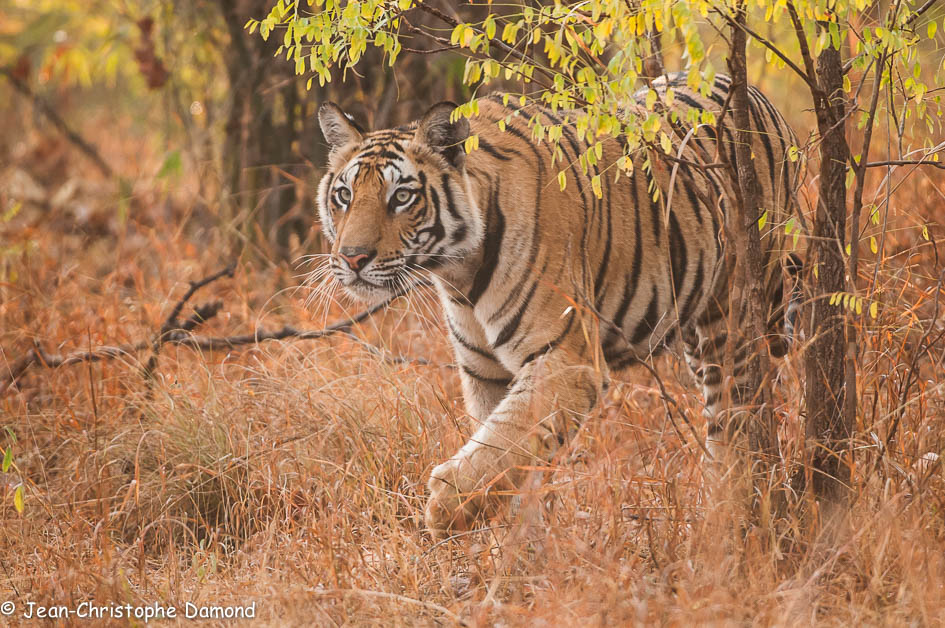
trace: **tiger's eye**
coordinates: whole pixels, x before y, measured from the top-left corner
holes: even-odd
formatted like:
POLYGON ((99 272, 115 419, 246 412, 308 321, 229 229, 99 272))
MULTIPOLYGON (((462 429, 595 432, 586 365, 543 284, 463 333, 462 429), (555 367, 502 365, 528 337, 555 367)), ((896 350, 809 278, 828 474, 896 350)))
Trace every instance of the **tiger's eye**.
POLYGON ((396 192, 394 197, 396 202, 400 204, 405 203, 411 199, 413 195, 409 190, 401 189, 396 192))
POLYGON ((346 188, 340 188, 338 192, 339 199, 346 204, 350 201, 351 197, 351 193, 350 189, 346 188))

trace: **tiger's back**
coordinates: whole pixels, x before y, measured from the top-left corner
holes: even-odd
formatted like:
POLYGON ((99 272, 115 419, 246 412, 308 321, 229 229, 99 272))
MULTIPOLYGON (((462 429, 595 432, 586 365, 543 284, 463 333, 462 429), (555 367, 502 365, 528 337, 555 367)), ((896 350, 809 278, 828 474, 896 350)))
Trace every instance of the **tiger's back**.
MULTIPOLYGON (((531 107, 523 110, 503 105, 498 97, 485 99, 470 131, 479 135, 479 150, 467 157, 466 172, 487 190, 490 231, 485 243, 492 263, 476 270, 479 287, 468 304, 456 293, 448 310, 472 306, 493 323, 482 350, 494 349, 500 361, 513 371, 534 352, 554 343, 568 323, 560 315, 574 300, 590 307, 602 322, 600 344, 605 362, 616 371, 661 349, 683 327, 715 323, 724 310, 728 287, 721 225, 732 201, 732 180, 723 168, 699 169, 690 163, 717 161, 713 132, 704 130, 691 138, 677 161, 653 159, 649 173, 642 167, 647 153, 637 154, 632 175, 615 177, 612 166, 624 153, 618 141, 604 142, 602 157, 584 172, 577 158, 590 148, 566 123, 567 114, 531 107), (526 122, 537 114, 544 125, 564 125, 560 146, 564 157, 552 163, 552 143, 535 144, 526 122), (591 178, 601 173, 601 199, 592 192, 591 178), (567 174, 565 189, 561 190, 556 178, 559 168, 567 174), (504 131, 499 129, 498 120, 507 120, 504 131)), ((794 136, 782 117, 755 89, 751 89, 753 149, 765 207, 769 212, 763 240, 773 328, 780 326, 782 231, 788 212, 793 168, 786 155, 794 136)), ((653 87, 662 95, 670 85, 680 106, 712 110, 718 115, 726 100, 728 77, 719 76, 707 99, 687 89, 680 74, 668 82, 656 81, 653 87)), ((732 126, 724 125, 722 149, 729 163, 736 164, 732 126)))

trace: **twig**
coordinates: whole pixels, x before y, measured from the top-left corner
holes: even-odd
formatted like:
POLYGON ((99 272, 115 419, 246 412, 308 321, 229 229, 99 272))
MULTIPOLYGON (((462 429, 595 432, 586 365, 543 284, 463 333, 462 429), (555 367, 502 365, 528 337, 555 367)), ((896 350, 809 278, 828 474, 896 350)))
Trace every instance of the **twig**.
POLYGON ((171 333, 175 331, 181 331, 190 332, 204 322, 216 316, 223 304, 219 301, 195 308, 194 313, 183 323, 178 322, 178 318, 184 306, 199 289, 224 277, 233 277, 234 267, 232 264, 222 270, 195 282, 191 282, 188 291, 179 299, 163 324, 160 331, 152 343, 152 354, 143 370, 146 380, 150 383, 157 365, 158 357, 161 347, 168 340, 171 333))
POLYGON ((805 81, 813 92, 816 93, 820 90, 814 75, 810 75, 798 66, 778 48, 762 36, 745 25, 737 23, 727 12, 720 10, 715 10, 715 12, 728 22, 730 26, 734 26, 740 29, 767 48, 780 59, 793 71, 805 81))
MULTIPOLYGON (((346 333, 355 325, 365 320, 408 292, 403 289, 385 300, 348 318, 316 330, 298 329, 288 325, 276 330, 257 329, 254 333, 248 334, 216 337, 195 335, 190 332, 199 325, 216 315, 222 307, 222 302, 215 302, 195 308, 194 313, 182 323, 177 323, 177 317, 188 299, 201 287, 224 276, 231 275, 233 271, 231 267, 192 284, 188 291, 176 305, 163 325, 157 341, 151 340, 115 345, 107 345, 85 351, 77 351, 63 355, 48 353, 37 342, 27 354, 13 363, 0 381, 0 396, 7 392, 27 370, 34 366, 52 369, 82 363, 109 360, 125 356, 131 356, 148 349, 155 351, 166 345, 184 346, 199 351, 225 350, 272 340, 303 340, 323 338, 338 333, 346 333)), ((393 363, 428 364, 423 360, 416 360, 400 356, 384 357, 393 363)), ((381 356, 380 350, 372 346, 372 352, 381 356)), ((148 363, 153 370, 155 354, 148 363)), ((358 340, 363 347, 368 343, 358 340)))
POLYGON ((33 92, 29 85, 18 78, 9 67, 0 67, 0 74, 6 77, 16 90, 32 101, 34 105, 52 122, 67 139, 84 153, 96 166, 107 179, 113 177, 113 171, 100 155, 96 148, 75 131, 71 129, 58 113, 42 98, 33 92))
POLYGON ((890 160, 886 161, 872 162, 865 164, 864 168, 906 165, 917 165, 915 166, 926 165, 941 169, 945 169, 945 162, 937 162, 924 159, 919 160, 890 160))
POLYGON ((904 26, 909 26, 931 8, 936 4, 937 0, 927 0, 922 6, 915 11, 913 13, 906 21, 904 26))
POLYGON ((815 98, 823 98, 824 94, 816 80, 816 72, 815 67, 808 44, 806 34, 793 2, 789 1, 787 6, 795 31, 808 79, 808 83, 815 98))

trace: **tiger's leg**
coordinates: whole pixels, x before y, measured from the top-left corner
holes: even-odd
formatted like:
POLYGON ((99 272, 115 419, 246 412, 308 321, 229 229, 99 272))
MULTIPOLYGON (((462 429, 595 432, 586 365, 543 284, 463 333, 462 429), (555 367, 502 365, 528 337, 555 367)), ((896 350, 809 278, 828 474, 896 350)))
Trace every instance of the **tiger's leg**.
POLYGON ((697 387, 701 388, 703 386, 702 375, 702 362, 699 350, 699 337, 694 325, 686 325, 680 329, 680 336, 684 346, 684 355, 685 361, 697 387))
POLYGON ((484 422, 507 394, 512 383, 513 375, 503 366, 492 352, 480 324, 475 319, 471 307, 449 302, 445 308, 447 321, 456 359, 459 366, 461 382, 466 410, 477 422, 484 422))
POLYGON ((705 399, 704 415, 707 421, 706 449, 709 455, 703 467, 703 474, 707 496, 714 505, 727 504, 727 508, 741 509, 746 503, 750 488, 746 455, 748 446, 746 430, 752 393, 745 385, 748 378, 746 370, 747 344, 736 342, 731 363, 726 364, 726 345, 729 339, 728 315, 714 299, 695 323, 698 346, 693 351, 696 357, 696 377, 701 383, 705 399))
POLYGON ((695 338, 683 336, 686 346, 686 358, 697 382, 702 388, 705 400, 704 415, 707 421, 707 431, 706 448, 716 463, 723 463, 728 458, 728 450, 740 440, 741 430, 739 407, 749 400, 745 399, 743 383, 747 378, 744 368, 745 356, 743 351, 736 347, 733 363, 724 370, 726 346, 729 336, 727 314, 718 301, 712 298, 694 326, 695 338), (732 378, 725 382, 725 370, 732 378), (726 391, 726 383, 731 388, 726 391))
POLYGON ((566 433, 569 421, 579 420, 592 409, 601 393, 605 375, 593 366, 585 348, 576 343, 584 344, 583 338, 575 338, 573 343, 565 342, 523 365, 515 377, 508 394, 462 448, 449 460, 433 469, 429 483, 430 496, 426 511, 426 523, 433 532, 440 533, 448 529, 467 529, 481 512, 492 510, 501 501, 486 494, 490 488, 509 489, 518 488, 528 471, 522 467, 533 466, 549 458, 559 444, 559 436, 566 433))

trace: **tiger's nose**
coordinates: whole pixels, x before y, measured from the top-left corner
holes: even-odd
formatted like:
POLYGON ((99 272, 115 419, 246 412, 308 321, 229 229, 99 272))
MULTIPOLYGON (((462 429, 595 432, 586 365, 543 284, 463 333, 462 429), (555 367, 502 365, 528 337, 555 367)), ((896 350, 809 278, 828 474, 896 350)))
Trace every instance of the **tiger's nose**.
POLYGON ((377 254, 377 250, 372 250, 362 247, 342 247, 339 251, 339 255, 352 270, 357 272, 364 268, 377 254))

